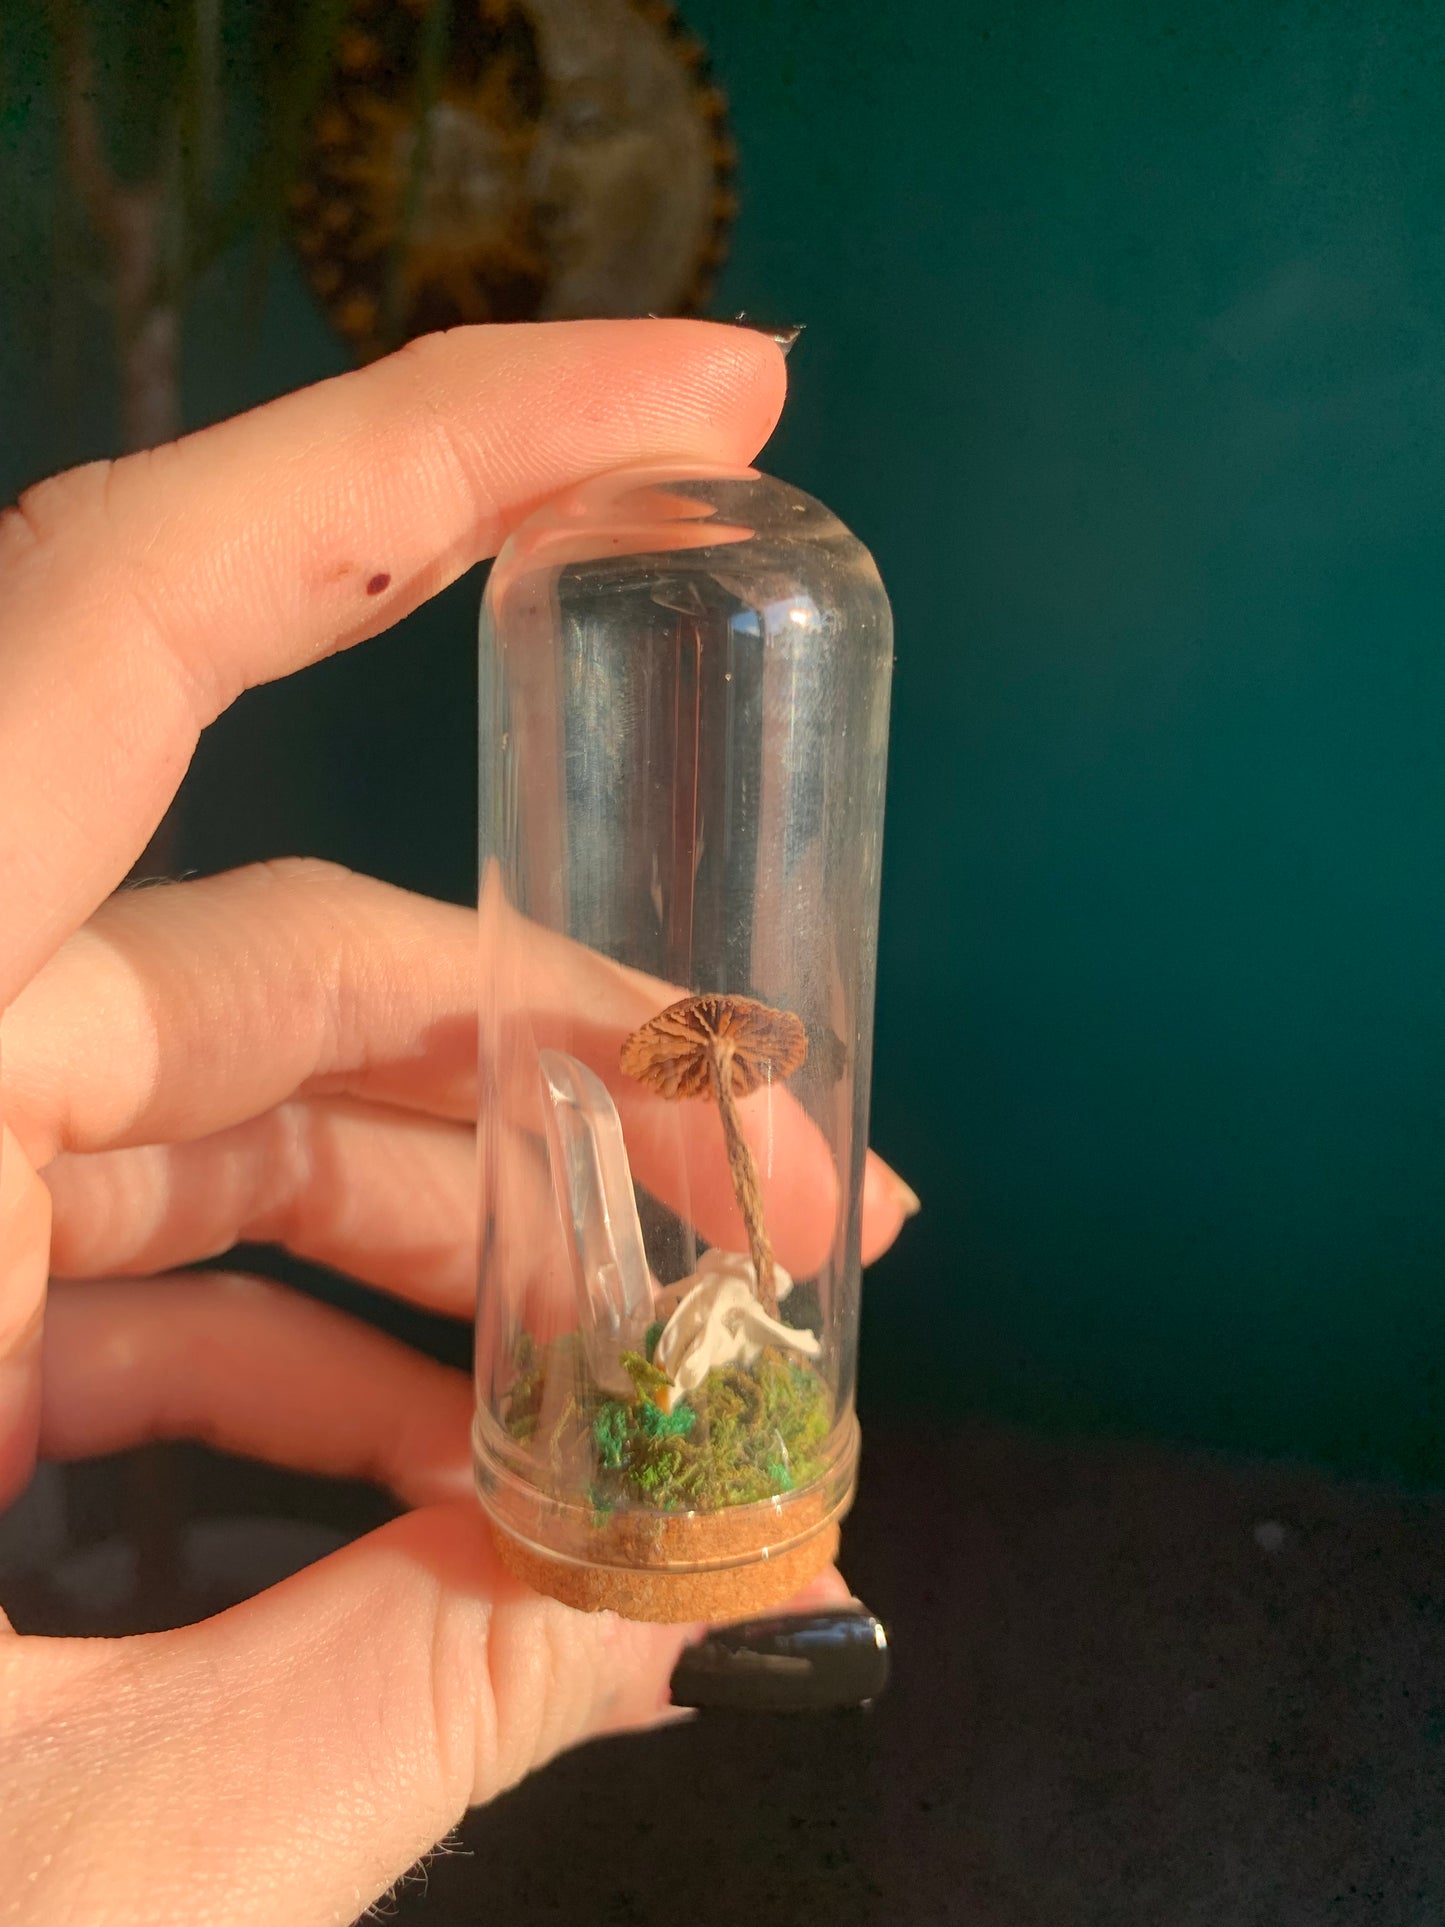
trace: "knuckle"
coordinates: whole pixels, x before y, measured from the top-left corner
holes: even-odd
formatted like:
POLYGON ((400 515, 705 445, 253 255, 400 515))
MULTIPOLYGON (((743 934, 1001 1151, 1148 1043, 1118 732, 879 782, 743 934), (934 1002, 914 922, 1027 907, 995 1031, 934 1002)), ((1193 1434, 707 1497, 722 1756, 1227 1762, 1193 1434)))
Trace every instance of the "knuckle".
POLYGON ((591 1713, 591 1696, 578 1663, 577 1640, 561 1628, 562 1613, 550 1602, 524 1594, 485 1603, 439 1600, 432 1644, 432 1694, 438 1759, 443 1785, 460 1804, 475 1804, 495 1798, 566 1747, 585 1736, 591 1713))
POLYGON ((7 1184, 10 1194, 0 1211, 0 1244, 5 1262, 0 1264, 5 1289, 0 1292, 0 1362, 38 1351, 42 1331, 45 1289, 52 1232, 53 1208, 50 1190, 19 1151, 19 1144, 12 1139, 5 1147, 5 1155, 19 1166, 18 1186, 12 1171, 7 1184))
POLYGON ((452 329, 419 336, 404 344, 392 357, 411 405, 426 428, 430 452, 418 462, 419 473, 432 472, 432 480, 442 485, 443 492, 457 492, 471 499, 484 493, 478 451, 472 440, 460 431, 449 394, 455 375, 457 339, 466 329, 452 329))
POLYGON ((78 521, 105 514, 114 462, 100 460, 45 479, 26 489, 13 504, 0 512, 0 567, 46 554, 73 531, 78 521))
MULTIPOLYGON (((377 886, 373 880, 330 859, 300 855, 262 858, 216 873, 149 880, 169 885, 166 895, 172 899, 184 892, 186 903, 203 903, 240 919, 248 929, 263 933, 296 933, 303 941, 318 942, 320 932, 353 922, 377 886), (320 911, 320 922, 310 914, 313 908, 320 911)), ((122 914, 143 884, 127 884, 94 915, 93 924, 122 914)))
POLYGON ((174 689, 174 699, 196 728, 210 721, 236 694, 185 648, 181 609, 172 586, 150 558, 148 541, 138 539, 135 508, 148 502, 156 478, 167 473, 177 456, 170 446, 85 465, 35 483, 0 515, 0 572, 28 570, 61 577, 85 602, 104 607, 111 626, 124 625, 153 661, 155 673, 174 689))
POLYGON ((253 884, 261 889, 312 894, 323 892, 336 895, 349 894, 363 887, 365 880, 342 864, 325 858, 302 855, 290 855, 260 860, 234 873, 240 884, 253 884))
POLYGON ((432 1739, 438 1781, 449 1809, 457 1813, 488 1798, 493 1788, 499 1788, 500 1729, 498 1700, 492 1662, 496 1608, 490 1601, 466 1601, 444 1588, 434 1604, 429 1650, 432 1739))
POLYGON ((449 330, 433 330, 410 338, 394 350, 390 359, 393 366, 403 368, 411 372, 426 371, 438 360, 439 355, 443 357, 448 353, 445 344, 449 330))
POLYGON ((248 921, 271 932, 266 945, 273 958, 285 958, 290 976, 300 967, 309 985, 308 1002, 316 1027, 317 1064, 333 1065, 347 1054, 348 1043, 364 1031, 364 1018, 357 1007, 364 993, 364 974, 359 960, 364 951, 365 910, 369 880, 328 859, 300 856, 264 859, 232 875, 231 882, 248 921))

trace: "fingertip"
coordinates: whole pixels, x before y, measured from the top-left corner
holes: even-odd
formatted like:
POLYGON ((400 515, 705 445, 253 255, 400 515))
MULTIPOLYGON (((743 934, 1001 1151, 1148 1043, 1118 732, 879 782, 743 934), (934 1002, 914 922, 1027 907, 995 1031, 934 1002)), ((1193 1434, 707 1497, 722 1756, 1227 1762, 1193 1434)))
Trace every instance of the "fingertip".
POLYGON ((651 464, 750 465, 773 430, 787 387, 781 350, 758 331, 701 321, 640 319, 471 327, 419 337, 394 355, 112 467, 74 471, 27 495, 20 542, 7 567, 0 740, 0 816, 23 825, 14 876, 7 876, 7 942, 0 963, 0 1005, 6 1004, 124 876, 172 797, 203 728, 245 688, 280 678, 390 626, 490 553, 534 507, 594 473, 651 464), (38 703, 47 725, 38 733, 26 719, 38 703), (129 640, 115 648, 117 609, 129 640))
POLYGON ((836 1567, 829 1567, 815 1578, 789 1605, 785 1610, 796 1612, 810 1611, 823 1606, 844 1604, 854 1600, 854 1596, 842 1575, 836 1567))
POLYGON ((687 330, 690 341, 705 349, 718 380, 738 399, 740 428, 751 455, 761 449, 776 427, 787 397, 786 353, 773 338, 749 327, 708 321, 686 321, 658 324, 687 330))
POLYGON ((878 1156, 870 1150, 865 1166, 862 1223, 862 1261, 866 1266, 881 1257, 895 1242, 905 1223, 921 1210, 921 1201, 909 1185, 878 1156))
POLYGON ((634 418, 650 458, 661 452, 658 442, 675 433, 679 456, 749 464, 771 436, 781 414, 787 391, 786 360, 775 342, 751 329, 705 320, 648 317, 637 320, 538 325, 540 331, 576 327, 589 369, 595 370, 601 406, 615 410, 619 393, 632 395, 634 418))
POLYGON ((590 1629, 601 1634, 609 1685, 583 1739, 651 1729, 675 1723, 681 1712, 671 1704, 670 1680, 684 1651, 707 1635, 706 1623, 666 1625, 631 1621, 614 1614, 575 1614, 570 1608, 556 1608, 570 1618, 592 1623, 590 1629))

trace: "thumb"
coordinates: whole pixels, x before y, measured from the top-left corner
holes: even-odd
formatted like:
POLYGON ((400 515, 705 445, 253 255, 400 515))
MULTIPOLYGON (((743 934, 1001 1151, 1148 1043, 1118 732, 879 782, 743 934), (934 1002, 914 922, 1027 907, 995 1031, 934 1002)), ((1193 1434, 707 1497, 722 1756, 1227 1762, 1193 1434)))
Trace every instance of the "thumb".
POLYGON ((0 1864, 36 1870, 28 1892, 35 1922, 86 1917, 86 1895, 105 1894, 107 1919, 222 1926, 276 1919, 297 1927, 346 1927, 458 1821, 466 1806, 486 1801, 555 1754, 593 1735, 652 1724, 668 1716, 668 1677, 695 1628, 646 1626, 605 1614, 580 1614, 528 1592, 502 1569, 476 1506, 465 1501, 409 1514, 251 1601, 191 1629, 114 1642, 8 1639, 0 1649, 0 1700, 11 1717, 0 1777, 0 1864), (63 1716, 67 1745, 54 1743, 63 1716))

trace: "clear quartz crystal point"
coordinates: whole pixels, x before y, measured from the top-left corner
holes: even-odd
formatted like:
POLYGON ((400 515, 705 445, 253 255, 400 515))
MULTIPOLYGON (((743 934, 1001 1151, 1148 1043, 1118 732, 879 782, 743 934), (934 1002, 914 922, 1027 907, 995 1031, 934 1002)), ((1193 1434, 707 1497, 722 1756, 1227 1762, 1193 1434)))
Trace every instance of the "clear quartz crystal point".
POLYGON ((558 1208, 568 1231, 579 1326, 589 1367, 600 1386, 623 1393, 632 1385, 619 1363, 621 1350, 640 1348, 653 1315, 653 1293, 620 1118, 604 1083, 579 1060, 557 1049, 540 1051, 538 1065, 545 1094, 544 1121, 558 1208))

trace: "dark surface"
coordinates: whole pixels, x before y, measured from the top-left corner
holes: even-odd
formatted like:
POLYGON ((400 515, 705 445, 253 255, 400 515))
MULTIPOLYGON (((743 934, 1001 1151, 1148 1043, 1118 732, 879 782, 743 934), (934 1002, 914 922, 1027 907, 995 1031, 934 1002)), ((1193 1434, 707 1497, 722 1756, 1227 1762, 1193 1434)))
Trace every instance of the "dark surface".
MULTIPOLYGON (((925 1434, 872 1428, 861 1499, 845 1538, 849 1578, 893 1635, 893 1686, 870 1714, 758 1722, 708 1715, 691 1726, 574 1753, 465 1824, 457 1841, 397 1895, 391 1919, 433 1927, 505 1920, 509 1927, 798 1927, 1434 1927, 1445 1915, 1445 1499, 1340 1485, 1286 1468, 1240 1466, 1135 1448, 1055 1445, 992 1431, 925 1434)), ((273 1577, 301 1552, 285 1517, 354 1532, 382 1514, 377 1500, 185 1454, 183 1492, 206 1495, 205 1510, 278 1515, 252 1530, 252 1577, 273 1577)), ((0 1593, 26 1628, 74 1619, 65 1595, 85 1590, 94 1626, 124 1610, 104 1605, 105 1559, 96 1548, 73 1558, 50 1598, 0 1569, 0 1593)), ((247 1540, 210 1526, 199 1561, 212 1575, 186 1604, 193 1611, 238 1588, 235 1553, 247 1540)), ((17 1564, 22 1541, 0 1536, 0 1563, 17 1564)), ((84 1524, 84 1475, 74 1483, 72 1522, 84 1524)))

